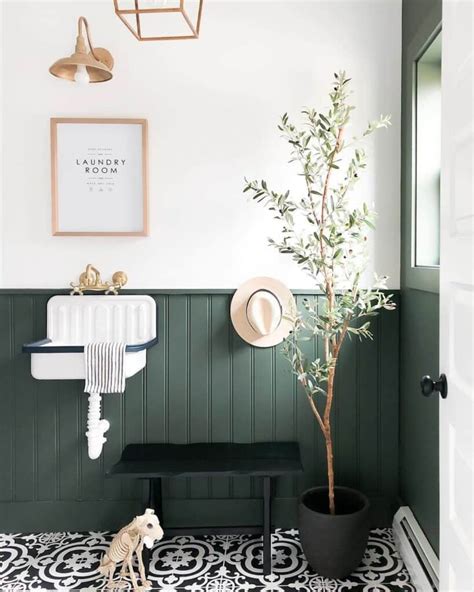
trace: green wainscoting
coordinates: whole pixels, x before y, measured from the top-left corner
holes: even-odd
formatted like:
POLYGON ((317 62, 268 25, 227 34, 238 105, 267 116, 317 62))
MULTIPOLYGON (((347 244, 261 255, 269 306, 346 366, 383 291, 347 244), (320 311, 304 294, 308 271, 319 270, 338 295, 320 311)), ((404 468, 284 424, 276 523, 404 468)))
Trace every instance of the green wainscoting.
MULTIPOLYGON (((300 478, 283 478, 277 482, 274 505, 276 526, 288 526, 296 524, 296 498, 305 488, 324 482, 325 466, 323 443, 303 396, 290 373, 288 364, 277 348, 258 350, 247 345, 234 333, 229 317, 231 292, 221 291, 149 291, 157 301, 159 312, 159 344, 148 352, 147 368, 128 381, 125 395, 104 395, 104 416, 112 422, 103 454, 99 461, 88 460, 84 433, 88 402, 81 381, 36 381, 30 375, 30 357, 21 351, 22 344, 45 336, 46 303, 52 291, 4 291, 0 295, 0 531, 77 530, 117 528, 142 508, 146 495, 144 484, 103 478, 107 468, 117 460, 124 445, 131 442, 262 441, 297 439, 300 443, 306 473, 300 478)), ((389 525, 398 495, 399 312, 385 312, 374 320, 374 341, 348 341, 343 347, 339 370, 334 418, 336 482, 358 487, 369 494, 374 503, 374 524, 389 525)), ((242 478, 202 479, 168 479, 164 489, 166 515, 174 525, 246 523, 259 523, 261 484, 257 479, 242 478)), ((315 342, 308 345, 315 353, 319 345, 315 342)), ((305 296, 297 294, 299 306, 305 296)))

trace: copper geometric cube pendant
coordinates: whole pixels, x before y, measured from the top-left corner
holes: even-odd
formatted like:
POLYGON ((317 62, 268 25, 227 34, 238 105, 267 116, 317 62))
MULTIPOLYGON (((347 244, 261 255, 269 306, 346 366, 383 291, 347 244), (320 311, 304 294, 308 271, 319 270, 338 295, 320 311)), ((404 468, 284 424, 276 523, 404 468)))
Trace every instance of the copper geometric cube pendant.
POLYGON ((175 40, 186 39, 197 39, 199 35, 203 4, 203 0, 114 0, 115 13, 138 40, 143 41, 175 40))

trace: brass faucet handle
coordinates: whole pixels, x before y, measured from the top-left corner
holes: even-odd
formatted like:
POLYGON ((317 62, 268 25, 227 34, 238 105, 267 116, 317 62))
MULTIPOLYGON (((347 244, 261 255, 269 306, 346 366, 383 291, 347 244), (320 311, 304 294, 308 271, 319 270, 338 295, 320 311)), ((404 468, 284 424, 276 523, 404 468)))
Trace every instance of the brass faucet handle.
POLYGON ((128 279, 127 275, 125 272, 121 271, 117 271, 113 274, 112 279, 112 283, 120 288, 122 288, 127 283, 128 279))

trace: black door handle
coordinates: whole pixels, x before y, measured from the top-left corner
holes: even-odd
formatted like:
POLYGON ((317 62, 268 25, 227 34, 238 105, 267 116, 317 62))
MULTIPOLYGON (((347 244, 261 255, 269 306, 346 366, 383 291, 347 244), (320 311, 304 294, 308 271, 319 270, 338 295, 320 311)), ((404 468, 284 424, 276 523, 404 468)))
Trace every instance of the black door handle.
POLYGON ((441 374, 437 381, 433 381, 429 375, 423 376, 420 383, 421 391, 424 396, 429 397, 434 391, 439 392, 442 398, 445 399, 448 393, 448 388, 447 379, 445 374, 441 374))

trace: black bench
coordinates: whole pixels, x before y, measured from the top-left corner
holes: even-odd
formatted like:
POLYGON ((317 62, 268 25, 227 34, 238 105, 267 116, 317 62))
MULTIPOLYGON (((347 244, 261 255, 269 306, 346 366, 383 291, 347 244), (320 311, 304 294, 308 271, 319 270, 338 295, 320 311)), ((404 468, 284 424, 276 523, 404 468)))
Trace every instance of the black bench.
POLYGON ((194 535, 211 534, 263 534, 263 574, 271 574, 271 509, 272 479, 281 475, 302 473, 302 468, 298 444, 293 442, 270 442, 247 444, 224 443, 174 444, 130 444, 123 450, 120 461, 110 469, 107 476, 124 478, 145 479, 150 481, 148 507, 155 508, 167 537, 182 534, 194 535), (167 528, 163 511, 161 479, 169 477, 196 477, 198 476, 250 476, 263 478, 263 527, 255 526, 201 527, 189 528, 167 528))

